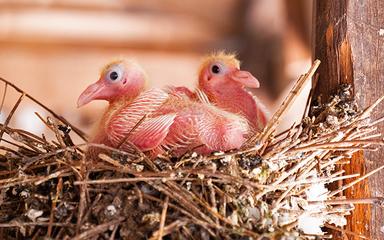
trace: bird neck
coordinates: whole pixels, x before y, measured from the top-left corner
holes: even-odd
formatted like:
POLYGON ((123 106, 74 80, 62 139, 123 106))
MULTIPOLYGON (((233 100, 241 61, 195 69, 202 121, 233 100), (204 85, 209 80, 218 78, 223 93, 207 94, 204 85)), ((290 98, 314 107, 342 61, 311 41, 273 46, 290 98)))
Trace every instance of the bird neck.
POLYGON ((134 91, 130 91, 130 93, 128 94, 122 94, 118 95, 114 98, 109 100, 109 105, 105 112, 104 112, 103 116, 101 120, 101 124, 106 125, 105 123, 108 123, 113 115, 124 107, 128 105, 134 101, 140 94, 143 91, 136 90, 134 91))
POLYGON ((112 107, 118 105, 118 106, 126 104, 131 102, 140 94, 138 93, 133 95, 131 94, 127 95, 123 95, 117 96, 109 101, 109 106, 112 107))
POLYGON ((111 106, 112 105, 119 104, 119 102, 130 102, 132 101, 140 95, 145 89, 145 84, 137 84, 133 82, 132 83, 128 85, 124 88, 120 90, 115 92, 113 96, 108 100, 111 106))
POLYGON ((242 87, 236 84, 231 84, 224 88, 220 89, 210 96, 209 95, 210 100, 219 106, 228 111, 245 116, 254 128, 258 129, 257 117, 258 119, 258 110, 256 102, 252 94, 242 87))

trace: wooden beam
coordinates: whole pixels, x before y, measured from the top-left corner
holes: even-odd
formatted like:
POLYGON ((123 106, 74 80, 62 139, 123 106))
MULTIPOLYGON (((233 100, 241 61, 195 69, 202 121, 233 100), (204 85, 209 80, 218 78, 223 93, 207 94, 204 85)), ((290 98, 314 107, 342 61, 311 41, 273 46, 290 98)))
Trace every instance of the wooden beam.
MULTIPOLYGON (((322 62, 319 71, 320 77, 316 92, 317 96, 321 95, 324 100, 336 91, 337 87, 343 83, 352 84, 354 91, 354 96, 358 104, 363 109, 384 94, 384 2, 380 0, 368 0, 364 1, 344 0, 337 1, 329 0, 316 0, 314 6, 313 37, 313 58, 319 58, 322 62)), ((378 207, 370 207, 366 205, 357 205, 353 214, 349 219, 347 230, 377 239, 384 239, 384 233, 380 230, 384 224, 384 210, 378 207)), ((348 172, 363 174, 384 164, 384 152, 382 148, 380 151, 359 153, 354 155, 349 166, 344 169, 348 172)), ((347 198, 361 198, 371 196, 383 195, 384 180, 378 173, 366 181, 362 182, 346 192, 347 198)), ((383 112, 384 108, 381 104, 376 110, 374 117, 379 117, 383 112)), ((380 131, 384 133, 384 125, 379 125, 380 131)))
POLYGON ((129 13, 138 12, 154 14, 176 14, 195 17, 209 24, 213 23, 227 29, 231 29, 234 27, 238 26, 236 16, 243 14, 238 12, 245 0, 196 0, 192 1, 166 0, 159 1, 155 0, 113 0, 115 1, 107 0, 56 0, 52 1, 38 0, 0 0, 0 9, 36 9, 65 10, 76 10, 100 12, 101 11, 109 11, 129 13), (232 19, 229 21, 223 21, 223 19, 232 19))
POLYGON ((347 20, 346 16, 347 8, 347 0, 334 1, 330 0, 321 1, 316 0, 314 5, 315 11, 313 31, 314 35, 314 41, 313 46, 314 58, 320 59, 322 63, 318 71, 320 75, 319 82, 316 89, 316 96, 321 95, 326 100, 330 95, 335 93, 336 89, 343 83, 348 83, 354 85, 352 61, 349 38, 347 38, 347 20))
POLYGON ((0 42, 52 44, 56 44, 88 46, 114 46, 135 48, 166 49, 198 49, 216 43, 219 38, 224 34, 213 26, 198 20, 177 15, 151 15, 138 13, 134 14, 128 14, 121 12, 87 12, 72 10, 26 9, 19 10, 0 10, 0 42))

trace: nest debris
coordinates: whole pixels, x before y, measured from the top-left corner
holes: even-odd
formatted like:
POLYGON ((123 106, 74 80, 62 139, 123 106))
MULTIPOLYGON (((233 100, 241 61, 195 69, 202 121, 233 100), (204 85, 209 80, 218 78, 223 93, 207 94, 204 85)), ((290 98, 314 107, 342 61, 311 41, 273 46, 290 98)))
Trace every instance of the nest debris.
POLYGON ((160 156, 154 161, 150 161, 143 152, 128 153, 101 145, 84 143, 75 145, 71 136, 73 131, 85 140, 85 135, 78 129, 24 92, 4 79, 6 86, 11 86, 21 93, 21 97, 1 128, 0 183, 0 239, 37 239, 44 237, 51 239, 249 239, 309 239, 332 238, 324 226, 357 236, 365 237, 342 229, 346 222, 346 215, 350 214, 356 203, 383 204, 383 198, 345 199, 343 191, 383 168, 377 169, 363 176, 358 174, 346 175, 339 166, 346 164, 353 153, 363 149, 374 150, 384 143, 375 126, 384 119, 370 120, 372 110, 383 98, 361 112, 351 97, 349 86, 342 86, 338 92, 325 103, 318 101, 310 107, 308 102, 302 121, 281 133, 275 134, 281 116, 292 103, 306 81, 311 78, 318 65, 316 61, 310 71, 301 77, 281 107, 273 117, 264 131, 250 140, 247 147, 241 150, 204 156, 189 153, 178 159, 160 156), (53 118, 41 119, 54 134, 54 140, 19 129, 8 127, 9 120, 25 95, 50 112, 53 118), (85 159, 85 148, 91 146, 110 150, 99 155, 99 159, 92 161, 85 159), (332 190, 328 188, 329 184, 345 179, 353 179, 353 181, 332 190))

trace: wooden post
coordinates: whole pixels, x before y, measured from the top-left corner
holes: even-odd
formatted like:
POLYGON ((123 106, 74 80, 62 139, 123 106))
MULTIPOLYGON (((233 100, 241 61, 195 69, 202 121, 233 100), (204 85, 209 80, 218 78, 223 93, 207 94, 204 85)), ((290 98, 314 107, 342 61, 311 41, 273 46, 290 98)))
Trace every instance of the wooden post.
MULTIPOLYGON (((334 92, 341 83, 347 83, 353 86, 355 99, 360 107, 364 108, 384 94, 384 0, 366 0, 362 1, 350 0, 315 0, 314 9, 313 34, 313 58, 319 58, 322 62, 319 69, 319 80, 316 90, 316 96, 322 95, 324 100, 334 92)), ((384 239, 382 228, 384 224, 384 210, 378 207, 370 207, 366 205, 356 205, 356 209, 349 219, 347 230, 376 239, 384 239)), ((381 151, 358 153, 354 155, 349 166, 344 169, 349 173, 357 173, 363 174, 384 164, 384 149, 379 150, 381 151)), ((348 198, 358 198, 371 196, 384 196, 384 183, 383 172, 380 172, 361 184, 355 186, 346 192, 348 198)), ((380 105, 374 114, 376 118, 383 115, 384 106, 380 105)), ((384 126, 382 123, 379 127, 380 132, 384 132, 384 126)), ((354 239, 349 235, 347 239, 354 239)))

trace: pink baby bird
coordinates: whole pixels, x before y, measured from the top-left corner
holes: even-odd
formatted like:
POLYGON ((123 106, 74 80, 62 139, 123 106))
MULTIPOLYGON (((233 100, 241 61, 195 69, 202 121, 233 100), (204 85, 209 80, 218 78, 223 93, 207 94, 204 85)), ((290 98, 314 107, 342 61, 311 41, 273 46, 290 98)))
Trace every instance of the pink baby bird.
POLYGON ((191 100, 188 94, 184 95, 179 92, 174 96, 175 92, 170 92, 170 97, 168 102, 158 109, 157 114, 164 114, 177 113, 175 120, 171 127, 169 133, 161 146, 161 151, 171 151, 174 155, 179 156, 187 151, 193 150, 199 153, 205 154, 214 151, 226 151, 232 149, 239 149, 247 139, 245 138, 249 133, 249 127, 246 119, 237 115, 220 109, 212 105, 198 102, 191 100))
POLYGON ((245 87, 252 88, 258 88, 260 84, 256 78, 250 73, 246 71, 240 70, 240 63, 233 54, 227 54, 222 52, 221 52, 207 56, 202 63, 199 72, 199 88, 207 96, 209 100, 217 106, 225 110, 245 116, 250 123, 253 130, 259 132, 264 128, 267 122, 267 116, 266 109, 262 103, 251 93, 246 90, 245 87))
POLYGON ((197 151, 203 153, 220 150, 225 151, 231 149, 238 148, 244 143, 248 128, 246 120, 233 114, 220 110, 213 106, 192 101, 188 96, 181 94, 176 94, 169 90, 155 89, 144 91, 146 77, 142 69, 135 63, 124 61, 115 61, 108 65, 102 70, 100 78, 97 82, 89 86, 79 97, 78 107, 97 99, 109 101, 110 105, 104 114, 96 135, 92 142, 101 143, 113 147, 119 147, 124 150, 131 147, 123 142, 128 141, 143 151, 150 151, 152 157, 167 150, 172 150, 176 156, 197 147, 197 151))
MULTIPOLYGON (((101 72, 99 80, 88 87, 80 96, 78 100, 78 107, 82 106, 94 100, 105 100, 110 103, 102 118, 96 134, 92 141, 94 143, 101 143, 113 147, 117 147, 123 144, 125 140, 130 142, 143 151, 151 150, 157 147, 165 138, 175 118, 175 114, 171 114, 154 117, 147 117, 139 126, 135 127, 143 118, 146 114, 150 114, 157 110, 169 97, 167 93, 158 89, 149 90, 144 92, 146 80, 145 72, 136 63, 129 61, 119 60, 106 65, 101 72)), ((128 145, 122 145, 122 149, 128 145)))

